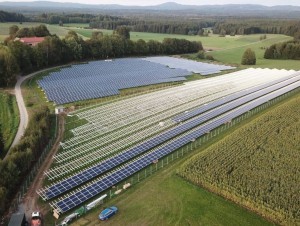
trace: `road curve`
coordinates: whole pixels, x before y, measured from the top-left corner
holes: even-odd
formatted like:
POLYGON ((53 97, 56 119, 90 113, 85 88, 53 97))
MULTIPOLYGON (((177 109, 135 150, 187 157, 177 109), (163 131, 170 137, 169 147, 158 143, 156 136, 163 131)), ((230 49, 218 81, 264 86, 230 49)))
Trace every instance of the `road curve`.
POLYGON ((52 67, 54 68, 50 68, 35 72, 26 76, 19 76, 17 80, 17 82, 15 86, 15 92, 17 104, 18 104, 20 119, 19 127, 13 142, 9 150, 4 158, 4 160, 8 157, 11 150, 20 140, 24 134, 28 124, 28 114, 27 110, 25 106, 24 99, 23 99, 21 86, 24 81, 40 73, 51 69, 57 68, 59 67, 52 67))
MULTIPOLYGON (((21 85, 26 79, 33 76, 32 74, 24 77, 19 77, 15 86, 15 93, 18 106, 19 109, 20 121, 17 133, 11 146, 10 149, 18 143, 23 135, 28 124, 28 113, 26 109, 22 94, 21 85)), ((6 156, 8 156, 9 153, 8 152, 6 156)))

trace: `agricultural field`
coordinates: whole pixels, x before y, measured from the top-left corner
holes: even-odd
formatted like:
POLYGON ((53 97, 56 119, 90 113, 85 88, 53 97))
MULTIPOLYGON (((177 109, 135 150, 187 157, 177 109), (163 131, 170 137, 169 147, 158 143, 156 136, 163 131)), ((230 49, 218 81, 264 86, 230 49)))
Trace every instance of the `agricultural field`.
POLYGON ((17 105, 15 97, 2 91, 0 91, 0 139, 2 134, 4 145, 4 149, 0 151, 0 158, 3 158, 8 150, 10 146, 13 141, 18 128, 19 122, 19 118, 17 105))
POLYGON ((300 158, 299 151, 300 135, 299 137, 300 125, 299 115, 300 107, 300 95, 299 92, 295 97, 269 112, 259 117, 244 127, 237 130, 219 142, 213 145, 201 153, 191 158, 182 165, 179 171, 179 175, 191 182, 197 185, 202 186, 210 190, 259 213, 283 225, 297 225, 300 223, 299 200, 300 195, 299 190, 300 179, 299 175, 300 169, 300 162, 295 160, 300 158))

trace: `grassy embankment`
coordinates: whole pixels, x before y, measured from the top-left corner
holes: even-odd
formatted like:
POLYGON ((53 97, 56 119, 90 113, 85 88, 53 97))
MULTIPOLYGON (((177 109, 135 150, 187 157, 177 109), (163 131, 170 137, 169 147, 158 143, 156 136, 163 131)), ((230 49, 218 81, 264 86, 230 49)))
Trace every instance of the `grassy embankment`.
POLYGON ((0 133, 2 134, 4 142, 4 150, 0 150, 0 159, 4 157, 9 148, 13 141, 17 131, 19 123, 19 116, 18 109, 15 96, 5 93, 7 92, 0 91, 0 125, 1 123, 0 129, 0 133))

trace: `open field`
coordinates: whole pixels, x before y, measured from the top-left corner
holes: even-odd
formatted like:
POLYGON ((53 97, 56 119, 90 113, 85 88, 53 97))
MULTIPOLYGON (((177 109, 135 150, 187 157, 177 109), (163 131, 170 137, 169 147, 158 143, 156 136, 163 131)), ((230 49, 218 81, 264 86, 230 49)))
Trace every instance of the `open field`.
MULTIPOLYGON (((292 38, 287 36, 281 35, 271 35, 267 34, 268 39, 264 40, 260 42, 256 42, 250 43, 232 48, 227 47, 221 50, 212 51, 212 52, 208 53, 213 56, 217 60, 224 63, 229 63, 240 64, 242 56, 244 52, 248 47, 255 51, 257 60, 255 67, 268 68, 289 69, 300 70, 300 65, 299 60, 274 60, 264 59, 264 55, 265 49, 275 43, 283 42, 285 41, 292 40, 292 38)), ((246 36, 242 39, 247 38, 246 36)))
POLYGON ((0 91, 0 122, 1 126, 0 128, 0 132, 3 136, 4 144, 4 150, 0 150, 0 158, 3 158, 8 150, 10 146, 13 141, 18 128, 19 122, 19 118, 17 105, 15 97, 6 93, 2 91, 0 91))
POLYGON ((299 190, 300 178, 299 174, 300 168, 299 157, 299 133, 300 123, 299 119, 300 103, 300 92, 291 99, 269 112, 259 117, 248 125, 235 131, 227 137, 189 160, 181 167, 179 174, 188 180, 194 183, 207 188, 232 200, 258 212, 279 223, 285 225, 297 225, 300 223, 299 204, 299 190))

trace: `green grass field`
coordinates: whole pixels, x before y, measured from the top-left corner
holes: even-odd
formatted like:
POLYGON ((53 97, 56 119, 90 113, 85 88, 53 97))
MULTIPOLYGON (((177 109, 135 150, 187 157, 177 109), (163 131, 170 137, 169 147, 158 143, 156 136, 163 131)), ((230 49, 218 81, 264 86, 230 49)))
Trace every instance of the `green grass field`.
POLYGON ((161 170, 141 183, 136 185, 121 195, 105 203, 104 206, 95 209, 89 214, 81 218, 72 224, 73 226, 106 225, 122 226, 129 225, 171 225, 222 225, 226 226, 229 225, 236 226, 241 225, 246 226, 273 225, 264 219, 226 200, 203 189, 193 185, 185 181, 176 175, 176 170, 182 163, 184 159, 161 170), (98 216, 103 208, 111 205, 116 205, 119 209, 117 215, 105 222, 98 221, 98 216))
POLYGON ((10 146, 13 141, 18 128, 19 122, 19 117, 17 105, 15 97, 6 93, 2 91, 0 91, 0 117, 1 131, 0 131, 3 135, 4 143, 4 150, 0 150, 0 158, 3 158, 8 150, 10 146))
MULTIPOLYGON (((235 47, 225 47, 224 49, 220 50, 213 51, 209 53, 211 55, 217 60, 224 63, 236 64, 240 64, 242 56, 244 52, 248 47, 255 51, 257 60, 255 67, 268 68, 289 69, 300 70, 300 65, 299 60, 272 60, 264 59, 264 53, 266 48, 275 43, 283 42, 285 41, 292 40, 292 38, 287 36, 281 35, 267 35, 267 39, 260 42, 244 43, 246 44, 235 47)), ((248 40, 247 37, 243 37, 239 42, 243 40, 248 40)), ((256 34, 251 37, 257 36, 256 34)))

